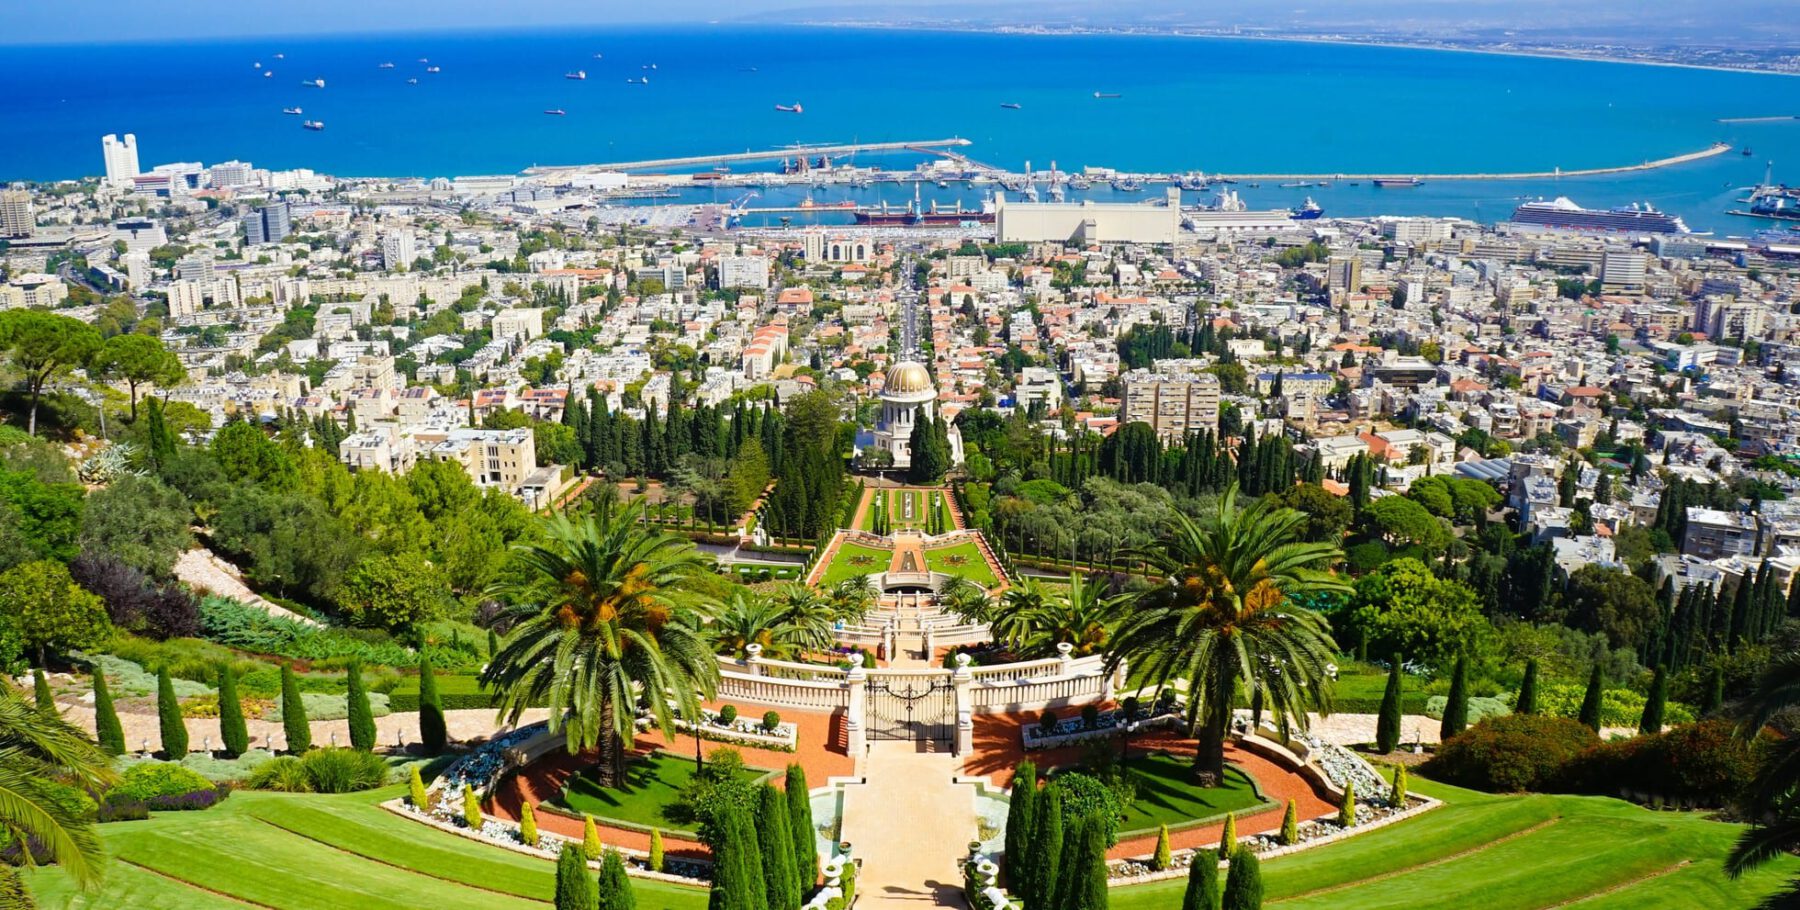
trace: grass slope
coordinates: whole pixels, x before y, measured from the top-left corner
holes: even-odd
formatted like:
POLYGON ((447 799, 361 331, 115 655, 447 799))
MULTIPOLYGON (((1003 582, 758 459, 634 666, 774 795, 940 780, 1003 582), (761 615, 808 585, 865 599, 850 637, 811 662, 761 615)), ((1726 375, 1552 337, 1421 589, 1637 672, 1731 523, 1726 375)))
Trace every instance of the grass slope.
MULTIPOLYGON (((68 908, 118 908, 122 910, 189 910, 257 905, 284 910, 329 910, 346 907, 401 910, 429 907, 433 910, 541 910, 552 895, 555 864, 436 831, 386 812, 375 803, 399 794, 398 787, 372 793, 327 796, 242 792, 211 811, 159 814, 150 820, 103 825, 104 841, 115 858, 100 892, 80 895, 57 869, 30 872, 30 883, 45 910, 68 908)), ((644 910, 702 910, 708 901, 704 891, 633 879, 638 906, 644 910)))
POLYGON ((964 577, 985 587, 991 588, 998 584, 998 579, 984 558, 978 545, 970 540, 952 546, 932 548, 925 551, 927 564, 930 570, 964 577))
MULTIPOLYGON (((1487 910, 1537 910, 1579 900, 1582 908, 1748 908, 1800 870, 1800 860, 1785 859, 1736 883, 1725 879, 1719 864, 1739 828, 1692 814, 1652 812, 1614 799, 1546 795, 1494 796, 1416 780, 1416 790, 1446 799, 1448 806, 1414 819, 1325 848, 1269 861, 1264 866, 1267 906, 1311 910, 1397 910, 1429 906, 1479 906, 1487 910)), ((1178 905, 1185 883, 1180 880, 1114 890, 1112 910, 1155 910, 1178 905)))
MULTIPOLYGON (((629 762, 626 771, 626 786, 621 789, 603 788, 590 771, 570 779, 557 803, 563 808, 605 819, 621 821, 644 828, 660 827, 666 830, 684 828, 685 824, 668 816, 669 810, 676 805, 680 793, 692 782, 696 771, 693 759, 657 752, 629 762)), ((746 768, 739 776, 746 780, 754 780, 770 773, 746 768)))
POLYGON ((1162 824, 1174 826, 1244 810, 1263 803, 1246 775, 1235 767, 1228 767, 1223 785, 1212 788, 1202 788, 1193 783, 1192 760, 1160 754, 1131 758, 1130 767, 1136 782, 1136 796, 1120 821, 1119 830, 1123 832, 1153 829, 1162 824))
POLYGON ((842 541, 821 580, 821 585, 830 586, 846 579, 868 574, 885 572, 893 556, 893 550, 870 547, 850 541, 842 541), (868 561, 859 565, 852 561, 859 556, 868 556, 868 561))

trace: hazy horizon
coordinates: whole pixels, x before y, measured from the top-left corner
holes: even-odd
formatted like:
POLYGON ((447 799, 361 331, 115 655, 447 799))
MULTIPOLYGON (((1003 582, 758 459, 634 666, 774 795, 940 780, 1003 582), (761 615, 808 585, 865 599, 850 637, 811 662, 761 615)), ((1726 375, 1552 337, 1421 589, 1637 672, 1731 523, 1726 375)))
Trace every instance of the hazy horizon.
POLYGON ((1745 42, 1763 45, 1794 43, 1800 35, 1790 4, 1781 0, 1747 0, 1731 6, 1729 17, 1707 0, 1643 0, 1630 6, 1596 0, 1338 0, 1323 8, 1274 6, 1254 0, 1214 0, 1200 5, 1169 0, 1132 0, 1097 11, 1092 4, 1069 2, 1001 2, 976 5, 929 0, 890 0, 861 4, 811 0, 669 0, 653 5, 608 1, 544 0, 525 6, 498 5, 484 0, 392 0, 373 5, 363 0, 318 0, 306 5, 248 6, 240 0, 185 0, 177 4, 148 4, 118 0, 67 0, 60 4, 14 4, 0 45, 80 44, 180 40, 217 40, 391 33, 575 27, 904 21, 917 24, 1120 27, 1187 27, 1349 30, 1397 35, 1680 44, 1745 42))

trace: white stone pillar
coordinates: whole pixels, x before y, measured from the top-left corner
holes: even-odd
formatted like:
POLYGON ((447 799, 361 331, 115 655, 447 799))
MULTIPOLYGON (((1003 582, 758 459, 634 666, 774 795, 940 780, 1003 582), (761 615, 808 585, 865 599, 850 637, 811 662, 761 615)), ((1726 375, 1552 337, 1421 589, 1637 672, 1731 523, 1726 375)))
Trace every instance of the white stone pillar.
POLYGON ((846 676, 848 691, 846 714, 847 750, 853 760, 862 754, 866 748, 865 711, 865 690, 867 678, 866 669, 857 663, 849 669, 846 676))
POLYGON ((971 658, 966 654, 958 654, 955 659, 955 669, 952 675, 956 724, 956 755, 967 756, 973 752, 973 707, 972 694, 973 676, 970 666, 971 658))
POLYGON ((755 676, 762 676, 762 662, 761 653, 763 649, 760 644, 752 643, 745 648, 747 656, 743 663, 749 674, 755 676))
POLYGON ((1059 659, 1061 663, 1059 670, 1059 675, 1066 677, 1072 674, 1072 658, 1073 644, 1066 642, 1061 642, 1056 645, 1059 659))
POLYGON ((923 652, 923 658, 928 665, 932 664, 935 649, 934 645, 933 622, 921 622, 921 637, 923 652))

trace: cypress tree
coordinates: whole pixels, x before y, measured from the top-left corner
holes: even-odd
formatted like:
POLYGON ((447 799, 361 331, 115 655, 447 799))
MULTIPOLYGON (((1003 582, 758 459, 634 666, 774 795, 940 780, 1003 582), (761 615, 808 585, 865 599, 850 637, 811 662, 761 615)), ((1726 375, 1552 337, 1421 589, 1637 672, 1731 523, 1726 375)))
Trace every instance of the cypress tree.
POLYGON ((1284 846, 1290 846, 1295 844, 1299 841, 1298 829, 1297 806, 1295 800, 1288 799, 1280 833, 1280 843, 1284 846))
POLYGON ((1354 827, 1356 819, 1356 800, 1354 783, 1347 782, 1344 791, 1340 805, 1338 823, 1345 828, 1354 827))
POLYGON ((585 860, 597 860, 602 857, 604 848, 598 834, 594 818, 590 815, 584 815, 584 827, 582 845, 582 850, 585 860))
POLYGON ((1260 877, 1260 865, 1255 855, 1246 847, 1234 852, 1231 858, 1222 898, 1221 910, 1262 910, 1263 889, 1260 877))
MULTIPOLYGON (((1703 715, 1712 715, 1722 707, 1724 699, 1725 681, 1723 665, 1715 663, 1711 671, 1703 705, 1703 715)), ((1800 589, 1800 583, 1795 586, 1800 589)))
POLYGON ((59 716, 53 693, 48 683, 47 678, 41 668, 34 668, 32 672, 33 676, 34 695, 35 705, 39 711, 51 716, 59 716))
POLYGON ((248 751, 249 744, 246 721, 237 691, 235 670, 228 660, 220 665, 218 698, 221 741, 224 751, 233 758, 248 751))
POLYGON ((659 828, 653 828, 650 835, 648 855, 648 866, 653 871, 660 872, 664 871, 664 848, 663 839, 659 828))
POLYGON ((1401 660, 1397 655, 1391 666, 1378 716, 1376 736, 1376 749, 1383 754, 1393 752, 1400 742, 1402 722, 1402 679, 1401 660))
POLYGON ((1081 815, 1072 820, 1064 831, 1064 847, 1056 880, 1045 882, 1045 887, 1050 889, 1048 898, 1042 905, 1060 910, 1073 910, 1078 893, 1085 888, 1085 868, 1087 861, 1084 846, 1087 830, 1094 825, 1091 816, 1081 815))
POLYGON ((1666 669, 1659 664, 1655 670, 1639 726, 1639 733, 1644 734, 1656 734, 1661 732, 1663 726, 1667 695, 1666 669))
POLYGON ((419 725, 421 742, 427 755, 436 755, 443 753, 447 740, 447 729, 440 696, 436 685, 434 669, 428 657, 422 656, 419 667, 419 725))
POLYGON ((521 807, 519 826, 520 840, 527 846, 537 846, 539 842, 539 834, 535 819, 535 814, 530 802, 522 802, 521 807))
POLYGON ((586 862, 582 857, 578 848, 571 844, 565 844, 559 856, 556 871, 554 902, 554 910, 598 910, 598 896, 595 890, 595 881, 589 877, 586 862))
POLYGON ((1004 849, 1006 882, 1017 892, 1029 868, 1032 835, 1036 826, 1037 790, 1035 762, 1027 760, 1018 762, 1013 773, 1004 849))
POLYGON ((1391 801, 1396 807, 1405 808, 1408 794, 1408 773, 1405 764, 1397 764, 1394 772, 1391 801))
POLYGON ((1077 852, 1073 854, 1074 874, 1069 877, 1069 886, 1059 905, 1068 907, 1072 910, 1108 910, 1108 900, 1105 827, 1100 818, 1090 815, 1081 825, 1082 835, 1077 852))
POLYGON ((789 831, 793 842, 796 876, 803 895, 811 891, 819 877, 819 858, 816 844, 815 829, 810 802, 810 792, 804 768, 798 763, 792 763, 787 767, 784 790, 789 816, 789 831))
POLYGON ((1467 727, 1468 717, 1467 666, 1465 657, 1459 655, 1456 662, 1440 728, 1440 739, 1447 740, 1461 732, 1467 727))
POLYGON ((1052 907, 1060 870, 1064 841, 1064 832, 1062 822, 1062 795, 1056 787, 1049 787, 1042 790, 1036 807, 1037 827, 1031 841, 1032 855, 1026 880, 1020 883, 1025 907, 1052 907))
POLYGON ((801 890, 794 867, 793 841, 788 824, 788 809, 781 793, 771 784, 764 784, 761 790, 756 826, 761 838, 760 846, 763 863, 763 874, 768 910, 798 910, 801 898, 801 890))
POLYGON ((302 754, 311 748, 311 734, 304 703, 299 692, 292 668, 284 663, 281 668, 281 714, 287 750, 292 754, 302 754))
POLYGON ((1172 865, 1173 859, 1168 828, 1166 824, 1161 824, 1159 828, 1158 838, 1153 858, 1153 868, 1160 871, 1168 868, 1172 865))
POLYGON ((349 735, 352 747, 360 751, 372 751, 376 743, 376 729, 367 693, 362 681, 359 664, 353 663, 348 668, 347 704, 349 735))
POLYGON ((734 910, 769 910, 763 880, 764 866, 755 832, 748 814, 742 807, 733 805, 722 808, 718 821, 721 832, 720 842, 716 850, 713 887, 724 891, 727 896, 726 905, 734 910))
POLYGON ((622 857, 617 850, 607 850, 598 881, 598 910, 636 910, 635 897, 622 857))
POLYGON ((1515 713, 1528 715, 1537 713, 1537 689, 1538 661, 1534 658, 1527 661, 1522 679, 1515 702, 1514 709, 1515 713))
POLYGON ((1211 852, 1201 850, 1194 853, 1180 910, 1217 910, 1220 902, 1219 877, 1217 859, 1211 852))
POLYGON ((1596 663, 1592 669, 1578 716, 1579 722, 1598 732, 1601 725, 1602 698, 1604 681, 1601 667, 1596 663))
POLYGON ((157 680, 158 688, 157 705, 162 748, 169 760, 178 762, 188 754, 188 735, 169 674, 166 668, 158 671, 157 680))
POLYGON ((483 827, 484 819, 479 800, 471 785, 465 783, 463 789, 463 821, 470 830, 478 831, 483 827))
POLYGON ((94 706, 96 717, 96 739, 103 751, 110 755, 120 755, 126 752, 123 731, 103 673, 97 666, 93 673, 94 706))
POLYGON ((1235 813, 1228 813, 1222 829, 1221 837, 1217 850, 1219 860, 1225 860, 1229 858, 1236 848, 1236 828, 1235 813))

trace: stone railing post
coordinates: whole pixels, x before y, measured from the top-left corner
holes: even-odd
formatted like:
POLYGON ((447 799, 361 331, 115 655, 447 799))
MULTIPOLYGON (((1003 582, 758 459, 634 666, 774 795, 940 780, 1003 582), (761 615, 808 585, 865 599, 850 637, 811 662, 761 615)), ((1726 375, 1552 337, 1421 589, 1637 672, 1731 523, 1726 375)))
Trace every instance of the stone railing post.
POLYGON ((973 707, 972 691, 974 676, 970 668, 971 658, 966 654, 958 654, 954 660, 955 668, 951 678, 953 688, 956 723, 956 756, 967 756, 973 752, 973 707))
POLYGON ((1111 700, 1127 685, 1127 664, 1125 660, 1121 659, 1113 674, 1107 677, 1104 687, 1104 698, 1111 700))
POLYGON ((1067 642, 1060 642, 1056 646, 1060 663, 1058 675, 1064 677, 1072 676, 1073 655, 1072 657, 1073 645, 1067 642))
POLYGON ((923 658, 929 666, 933 661, 934 653, 934 623, 927 621, 921 623, 921 637, 923 653, 923 658))
POLYGON ((747 656, 742 663, 750 675, 757 676, 763 675, 761 653, 763 648, 760 644, 752 643, 745 648, 747 656))
POLYGON ((846 714, 847 750, 853 760, 866 750, 865 707, 867 672, 861 664, 855 664, 847 671, 846 680, 848 690, 846 714))

